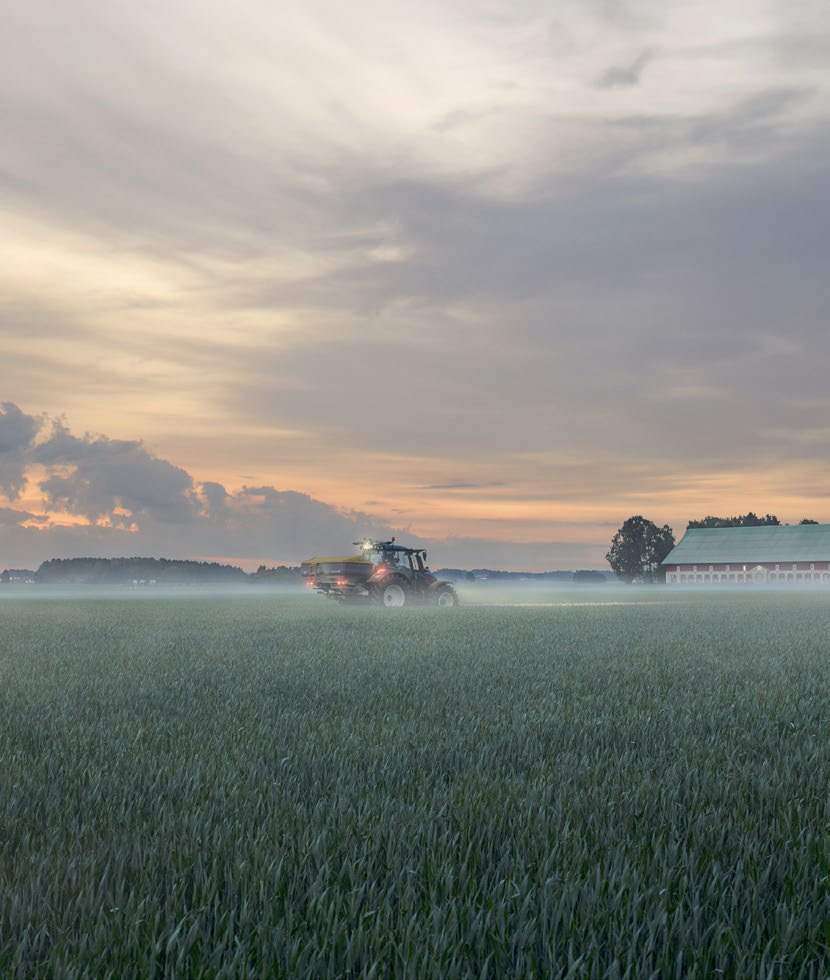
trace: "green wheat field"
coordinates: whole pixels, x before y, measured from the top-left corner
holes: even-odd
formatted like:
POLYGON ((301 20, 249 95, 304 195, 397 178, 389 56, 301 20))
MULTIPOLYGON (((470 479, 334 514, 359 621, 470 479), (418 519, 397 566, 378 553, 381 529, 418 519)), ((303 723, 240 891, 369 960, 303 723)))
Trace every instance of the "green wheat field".
POLYGON ((4 594, 0 599, 0 972, 2 978, 163 977, 356 977, 827 978, 830 970, 830 595, 750 592, 682 594, 665 589, 598 587, 520 597, 486 590, 464 595, 460 609, 341 608, 318 597, 257 594, 4 594))

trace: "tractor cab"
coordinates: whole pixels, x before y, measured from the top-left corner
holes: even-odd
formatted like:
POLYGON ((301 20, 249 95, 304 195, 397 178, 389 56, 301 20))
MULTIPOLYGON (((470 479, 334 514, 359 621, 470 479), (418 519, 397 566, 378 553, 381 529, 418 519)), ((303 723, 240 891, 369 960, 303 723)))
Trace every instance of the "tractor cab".
POLYGON ((395 544, 395 538, 389 541, 377 541, 370 539, 354 543, 360 550, 362 556, 372 562, 376 569, 384 568, 391 572, 401 574, 414 581, 435 580, 426 564, 427 550, 409 548, 395 544))

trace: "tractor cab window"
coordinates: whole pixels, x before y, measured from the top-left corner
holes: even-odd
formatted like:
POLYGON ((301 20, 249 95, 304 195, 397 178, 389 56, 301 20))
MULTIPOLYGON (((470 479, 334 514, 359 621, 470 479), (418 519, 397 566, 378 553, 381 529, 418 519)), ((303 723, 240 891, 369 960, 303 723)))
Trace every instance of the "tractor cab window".
POLYGON ((392 569, 398 569, 405 570, 409 569, 409 560, 407 555, 403 552, 387 550, 376 553, 376 563, 381 563, 392 569))
POLYGON ((409 555, 404 552, 391 552, 390 554, 394 567, 397 567, 404 571, 408 571, 411 570, 411 559, 409 555))

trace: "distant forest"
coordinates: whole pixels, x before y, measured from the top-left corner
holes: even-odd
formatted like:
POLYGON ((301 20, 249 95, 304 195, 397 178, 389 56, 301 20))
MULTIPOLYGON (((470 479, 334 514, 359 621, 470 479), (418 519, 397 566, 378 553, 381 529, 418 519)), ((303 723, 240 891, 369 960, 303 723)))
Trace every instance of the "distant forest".
MULTIPOLYGON (((304 584, 301 566, 261 566, 253 573, 247 573, 237 566, 212 562, 141 557, 115 558, 80 557, 67 559, 51 559, 42 563, 37 570, 7 569, 0 574, 0 583, 26 582, 49 585, 109 585, 132 586, 163 585, 304 584)), ((480 580, 523 581, 570 581, 586 583, 600 583, 614 578, 612 573, 592 570, 532 572, 513 572, 486 568, 466 569, 442 568, 435 571, 439 578, 472 582, 480 580)))
POLYGON ((42 584, 112 585, 156 584, 163 585, 188 584, 242 584, 254 582, 302 582, 300 569, 283 566, 271 568, 261 565, 255 573, 247 574, 239 567, 220 563, 138 557, 122 558, 83 558, 53 559, 43 562, 34 574, 35 582, 42 584))
MULTIPOLYGON (((701 520, 690 520, 687 525, 687 529, 741 527, 772 526, 779 526, 781 522, 775 515, 767 514, 761 517, 750 511, 748 514, 736 517, 720 517, 708 516, 701 520)), ((809 518, 805 518, 800 521, 800 525, 815 525, 819 522, 809 518)))

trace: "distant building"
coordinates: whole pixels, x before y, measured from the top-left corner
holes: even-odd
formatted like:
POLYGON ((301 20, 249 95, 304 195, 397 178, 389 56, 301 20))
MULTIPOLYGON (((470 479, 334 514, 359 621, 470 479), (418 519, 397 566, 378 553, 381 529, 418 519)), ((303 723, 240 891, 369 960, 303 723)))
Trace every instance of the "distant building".
POLYGON ((5 583, 12 583, 35 584, 35 573, 33 570, 21 569, 5 569, 0 575, 0 582, 5 583))
POLYGON ((666 573, 666 583, 671 585, 776 584, 814 583, 830 585, 830 524, 809 525, 775 525, 769 526, 690 529, 662 563, 666 573))

